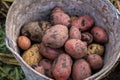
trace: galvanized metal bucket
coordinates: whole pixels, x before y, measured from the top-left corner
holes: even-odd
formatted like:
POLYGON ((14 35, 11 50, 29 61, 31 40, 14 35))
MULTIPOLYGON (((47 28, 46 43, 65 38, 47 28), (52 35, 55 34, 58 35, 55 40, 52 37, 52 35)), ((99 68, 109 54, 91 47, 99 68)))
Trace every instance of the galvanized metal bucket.
POLYGON ((104 66, 100 71, 85 80, 98 80, 102 78, 114 67, 120 56, 120 34, 119 36, 120 30, 120 17, 117 10, 116 9, 108 0, 15 0, 10 9, 7 16, 6 23, 6 44, 8 48, 13 54, 20 64, 26 76, 26 79, 29 80, 51 80, 51 79, 41 74, 34 70, 27 64, 24 61, 19 54, 20 54, 20 52, 17 46, 16 40, 19 35, 20 29, 22 25, 31 21, 44 20, 46 20, 46 16, 48 16, 49 15, 51 10, 56 6, 61 6, 68 14, 73 15, 77 15, 88 14, 94 17, 96 22, 95 23, 105 29, 109 35, 109 42, 106 46, 106 49, 104 59, 104 66))

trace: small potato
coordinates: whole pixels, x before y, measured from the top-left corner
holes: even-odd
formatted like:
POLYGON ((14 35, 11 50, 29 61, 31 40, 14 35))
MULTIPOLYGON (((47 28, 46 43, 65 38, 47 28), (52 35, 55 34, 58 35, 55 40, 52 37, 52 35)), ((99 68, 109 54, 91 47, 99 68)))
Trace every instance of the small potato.
POLYGON ((60 7, 56 6, 58 7, 55 7, 52 11, 52 13, 57 12, 63 12, 64 14, 64 10, 60 7))
POLYGON ((45 75, 51 78, 53 78, 52 71, 51 70, 52 64, 50 60, 46 59, 42 59, 41 61, 40 59, 39 65, 43 66, 43 67, 45 70, 45 75))
POLYGON ((80 35, 82 36, 81 39, 83 41, 87 42, 87 44, 89 44, 93 42, 93 36, 88 32, 84 32, 80 35))
POLYGON ((17 40, 17 43, 19 47, 23 50, 27 50, 29 47, 30 49, 31 43, 30 39, 25 36, 19 36, 17 40))
POLYGON ((95 41, 99 43, 107 43, 109 39, 107 34, 104 29, 103 29, 100 27, 96 26, 92 28, 91 32, 95 41))
POLYGON ((87 63, 84 59, 80 59, 76 61, 75 62, 73 65, 72 72, 72 76, 73 80, 83 80, 91 76, 91 70, 89 65, 88 62, 87 63))
POLYGON ((58 57, 59 53, 60 54, 64 52, 60 49, 47 47, 43 45, 45 44, 41 43, 40 45, 40 49, 39 50, 41 55, 42 55, 46 58, 51 59, 49 60, 53 60, 58 57))
POLYGON ((101 58, 102 57, 96 54, 92 54, 88 56, 87 60, 93 70, 98 70, 102 68, 104 64, 103 59, 101 58))
POLYGON ((86 42, 84 42, 78 39, 71 39, 67 41, 66 40, 65 47, 65 51, 75 59, 78 59, 84 57, 87 53, 87 46, 86 42))
POLYGON ((48 46, 52 48, 58 48, 62 47, 68 38, 68 30, 66 26, 62 25, 57 25, 53 26, 49 29, 48 29, 43 37, 42 41, 46 47, 47 46, 48 46))
POLYGON ((67 80, 69 77, 71 73, 72 61, 71 57, 69 55, 65 54, 60 54, 57 59, 53 62, 52 69, 52 73, 55 79, 58 80, 67 80))
POLYGON ((94 44, 90 44, 88 47, 88 54, 97 54, 101 56, 103 55, 104 51, 104 46, 101 46, 103 45, 92 43, 94 44))
POLYGON ((69 15, 64 12, 61 8, 57 7, 58 8, 54 8, 56 9, 52 11, 51 17, 51 21, 54 25, 59 24, 61 24, 67 26, 70 24, 70 19, 69 15))
POLYGON ((52 27, 51 26, 50 22, 46 21, 41 21, 39 24, 41 27, 44 34, 45 34, 46 30, 47 30, 52 27))
POLYGON ((94 21, 93 17, 92 17, 88 15, 83 15, 85 16, 80 16, 79 18, 72 21, 72 26, 73 26, 81 30, 81 31, 85 31, 89 29, 93 26, 94 22, 94 21))
POLYGON ((78 28, 74 27, 71 27, 70 30, 69 35, 71 39, 81 39, 81 33, 78 28))
POLYGON ((27 36, 29 38, 31 38, 29 39, 35 42, 41 42, 42 40, 43 32, 40 25, 39 26, 39 22, 31 22, 29 23, 24 25, 21 29, 21 34, 27 36))
POLYGON ((75 19, 79 19, 78 18, 77 16, 71 16, 71 18, 70 16, 71 22, 75 20, 75 19))
POLYGON ((39 65, 41 66, 36 65, 32 65, 32 68, 36 70, 38 72, 44 75, 45 75, 45 68, 44 70, 43 66, 39 65))
POLYGON ((32 44, 32 47, 25 51, 22 56, 23 60, 29 65, 31 66, 32 65, 38 65, 38 64, 42 57, 41 56, 39 52, 38 44, 34 44, 33 46, 32 44))

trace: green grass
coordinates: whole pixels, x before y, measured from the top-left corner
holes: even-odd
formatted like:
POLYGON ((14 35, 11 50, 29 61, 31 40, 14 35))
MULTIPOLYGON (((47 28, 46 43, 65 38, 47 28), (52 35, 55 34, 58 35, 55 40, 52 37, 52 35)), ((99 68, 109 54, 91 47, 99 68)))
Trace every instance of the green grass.
MULTIPOLYGON (((11 60, 15 60, 13 61, 16 62, 18 61, 14 61, 16 60, 10 55, 12 58, 10 58, 6 56, 5 57, 10 59, 9 62, 8 63, 3 63, 6 62, 1 60, 3 60, 6 58, 2 59, 4 58, 1 59, 1 56, 0 59, 0 80, 25 80, 25 77, 23 72, 20 66, 12 64, 14 62, 10 62, 11 60)), ((6 48, 5 41, 5 30, 4 21, 6 20, 4 20, 0 22, 0 53, 1 55, 10 54, 10 51, 6 48)))

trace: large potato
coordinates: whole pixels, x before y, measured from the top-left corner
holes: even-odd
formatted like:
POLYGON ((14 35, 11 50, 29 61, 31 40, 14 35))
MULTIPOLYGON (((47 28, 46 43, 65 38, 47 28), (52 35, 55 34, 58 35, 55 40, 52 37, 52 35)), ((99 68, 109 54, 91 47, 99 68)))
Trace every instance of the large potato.
POLYGON ((51 67, 52 67, 52 62, 50 60, 46 59, 42 59, 41 61, 40 59, 39 65, 43 66, 43 67, 45 70, 45 75, 51 78, 53 78, 51 67))
POLYGON ((79 18, 72 21, 72 26, 73 26, 81 30, 81 31, 85 31, 89 29, 93 26, 94 22, 94 21, 93 17, 92 17, 88 15, 82 15, 84 16, 80 16, 79 18))
POLYGON ((95 41, 99 43, 107 43, 109 39, 107 34, 104 29, 103 29, 100 27, 96 26, 92 28, 91 32, 95 41))
POLYGON ((29 23, 24 25, 21 29, 21 34, 26 36, 32 40, 32 41, 37 42, 41 42, 42 40, 43 32, 40 25, 39 26, 39 22, 31 22, 29 23))
POLYGON ((78 59, 84 57, 87 53, 87 46, 86 42, 84 42, 78 39, 71 39, 67 41, 66 40, 65 47, 65 51, 75 59, 78 59))
POLYGON ((84 59, 80 59, 76 61, 75 61, 74 65, 73 63, 72 75, 73 80, 83 80, 88 77, 91 76, 91 70, 89 65, 88 62, 87 63, 84 59))
POLYGON ((32 65, 38 65, 38 64, 42 57, 41 56, 39 52, 38 44, 34 44, 34 45, 23 53, 22 57, 25 62, 29 65, 31 66, 32 65))
POLYGON ((59 24, 61 24, 67 26, 70 24, 70 19, 69 15, 64 12, 62 8, 58 7, 56 7, 52 12, 51 17, 51 21, 54 25, 59 24))
POLYGON ((59 53, 60 54, 64 52, 60 49, 47 47, 43 45, 45 44, 41 43, 40 45, 40 49, 39 50, 41 55, 42 55, 46 58, 51 59, 49 60, 54 60, 57 56, 58 58, 59 53))
POLYGON ((65 54, 63 54, 59 55, 59 57, 53 62, 52 69, 52 73, 55 79, 58 80, 67 80, 69 77, 71 73, 72 61, 71 57, 69 55, 65 54))
POLYGON ((68 38, 68 30, 66 26, 62 25, 56 25, 47 30, 44 36, 43 37, 42 41, 46 47, 47 46, 48 46, 52 48, 58 48, 62 47, 68 38))

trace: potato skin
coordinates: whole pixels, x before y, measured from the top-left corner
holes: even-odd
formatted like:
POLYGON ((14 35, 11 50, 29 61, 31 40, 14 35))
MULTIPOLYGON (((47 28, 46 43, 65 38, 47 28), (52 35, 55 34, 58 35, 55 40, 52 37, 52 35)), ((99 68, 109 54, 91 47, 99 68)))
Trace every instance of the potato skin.
POLYGON ((71 27, 69 33, 69 37, 72 39, 81 39, 81 33, 78 28, 74 27, 71 27))
POLYGON ((71 56, 75 59, 79 59, 83 57, 87 54, 87 46, 86 42, 80 41, 82 40, 75 39, 71 39, 67 41, 66 40, 65 47, 65 51, 71 56))
POLYGON ((38 66, 39 65, 32 65, 32 69, 33 68, 38 72, 44 75, 45 75, 45 70, 42 65, 38 66))
POLYGON ((83 59, 79 59, 78 61, 77 59, 73 65, 72 72, 72 76, 73 80, 83 80, 88 77, 91 76, 91 70, 89 65, 88 62, 83 59))
POLYGON ((107 34, 104 29, 103 29, 100 27, 96 26, 92 28, 91 32, 95 41, 99 43, 107 43, 109 39, 107 34))
POLYGON ((41 42, 39 49, 41 55, 48 59, 53 60, 58 57, 59 53, 60 54, 64 52, 60 49, 48 47, 46 46, 42 43, 41 42))
POLYGON ((32 65, 38 65, 39 61, 43 58, 42 57, 39 52, 38 44, 35 44, 33 45, 27 50, 23 53, 22 57, 25 62, 29 65, 31 66, 32 65))
POLYGON ((41 21, 39 24, 44 34, 45 34, 46 30, 50 28, 51 28, 51 23, 47 21, 41 21))
POLYGON ((67 54, 63 54, 65 53, 61 54, 60 54, 57 59, 53 62, 52 69, 52 73, 55 79, 58 80, 67 80, 69 77, 71 73, 72 61, 71 57, 67 54))
POLYGON ((61 8, 57 7, 58 8, 54 8, 56 9, 52 11, 51 18, 51 23, 53 23, 53 25, 60 24, 67 26, 70 24, 70 19, 69 15, 64 12, 61 8))
POLYGON ((99 44, 93 43, 89 45, 88 48, 88 54, 97 54, 101 56, 103 55, 104 51, 104 46, 99 44))
POLYGON ((87 42, 87 44, 91 44, 93 42, 93 38, 92 34, 91 34, 88 32, 83 32, 81 35, 81 40, 87 42))
POLYGON ((44 36, 43 37, 42 41, 46 47, 47 46, 48 46, 52 48, 58 48, 62 47, 68 38, 68 30, 66 26, 62 25, 56 25, 47 30, 44 36))
POLYGON ((29 39, 35 42, 41 42, 42 40, 43 32, 39 24, 39 22, 32 22, 25 24, 21 29, 21 35, 24 35, 28 37, 29 38, 31 38, 29 39))
POLYGON ((31 43, 30 39, 25 36, 19 36, 17 40, 17 43, 19 47, 23 50, 27 50, 29 47, 30 49, 31 43))
POLYGON ((72 26, 73 26, 81 30, 81 31, 85 31, 89 29, 93 26, 94 22, 94 21, 93 17, 92 17, 88 15, 82 15, 84 16, 80 16, 79 18, 72 21, 72 26))
POLYGON ((96 54, 92 54, 88 56, 87 60, 93 70, 98 70, 102 68, 104 63, 102 58, 100 58, 102 57, 96 54))
POLYGON ((40 59, 39 65, 43 66, 43 67, 45 70, 45 75, 51 78, 53 78, 52 71, 51 70, 52 66, 52 62, 50 60, 46 59, 42 59, 41 61, 40 59))

